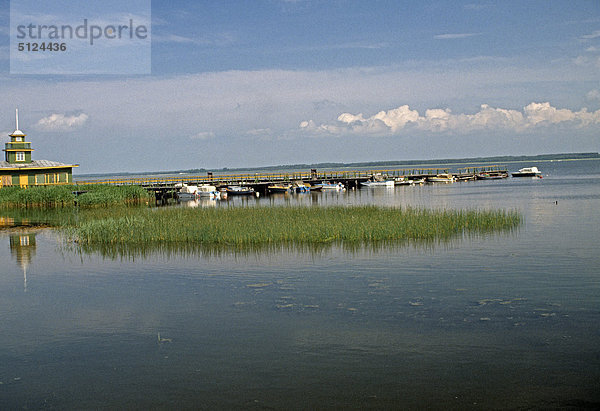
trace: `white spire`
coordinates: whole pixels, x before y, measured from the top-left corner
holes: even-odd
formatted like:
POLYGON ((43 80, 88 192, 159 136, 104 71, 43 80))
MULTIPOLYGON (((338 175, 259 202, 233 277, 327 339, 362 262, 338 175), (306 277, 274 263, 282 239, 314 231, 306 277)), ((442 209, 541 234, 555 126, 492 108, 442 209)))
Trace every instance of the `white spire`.
POLYGON ((19 130, 18 113, 18 107, 16 110, 16 118, 15 116, 16 122, 16 127, 15 131, 10 135, 12 136, 18 136, 23 137, 26 135, 21 131, 19 130))

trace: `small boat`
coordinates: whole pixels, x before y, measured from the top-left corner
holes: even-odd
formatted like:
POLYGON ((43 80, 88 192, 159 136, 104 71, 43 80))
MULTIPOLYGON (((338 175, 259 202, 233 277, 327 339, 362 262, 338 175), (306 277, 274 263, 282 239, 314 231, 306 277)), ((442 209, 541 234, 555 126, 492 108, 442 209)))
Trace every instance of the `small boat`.
POLYGON ((292 187, 292 191, 296 193, 305 193, 310 192, 311 187, 310 184, 307 184, 301 181, 295 181, 292 187))
POLYGON ((411 180, 406 177, 397 177, 399 178, 395 178, 394 183, 396 185, 410 185, 412 184, 412 180, 411 180))
POLYGON ((255 194, 255 190, 253 188, 244 186, 228 186, 223 190, 229 195, 233 195, 237 196, 244 195, 253 195, 255 194))
POLYGON ((477 179, 477 175, 473 174, 467 174, 463 175, 459 175, 456 177, 456 181, 473 181, 477 179))
POLYGON ((427 177, 427 181, 431 182, 435 182, 442 183, 440 182, 447 183, 451 183, 455 181, 455 177, 452 174, 448 173, 442 173, 444 174, 439 174, 433 177, 427 177))
POLYGON ((421 185, 425 183, 425 179, 421 178, 422 179, 411 179, 407 177, 399 177, 394 180, 394 184, 397 185, 412 185, 410 186, 417 185, 421 185))
POLYGON ((198 187, 196 186, 192 186, 185 184, 179 184, 175 186, 179 188, 179 190, 177 193, 177 198, 181 201, 185 201, 194 200, 198 198, 198 187))
POLYGON ((538 168, 534 166, 535 167, 530 167, 522 168, 517 172, 512 173, 512 177, 537 177, 542 178, 542 175, 538 168))
POLYGON ((197 193, 198 197, 202 198, 215 199, 220 199, 220 193, 215 186, 204 184, 202 185, 197 187, 197 193))
POLYGON ((508 177, 508 174, 504 173, 480 173, 478 174, 477 175, 477 179, 486 180, 490 180, 503 179, 508 177))
POLYGON ((292 185, 290 184, 272 184, 274 185, 269 185, 267 188, 270 193, 290 193, 292 190, 292 185))
POLYGON ((360 184, 367 187, 392 187, 396 184, 394 180, 384 180, 382 181, 369 181, 361 182, 360 184))
POLYGON ((345 189, 343 184, 341 182, 335 183, 325 181, 320 185, 322 190, 337 190, 339 191, 345 189))

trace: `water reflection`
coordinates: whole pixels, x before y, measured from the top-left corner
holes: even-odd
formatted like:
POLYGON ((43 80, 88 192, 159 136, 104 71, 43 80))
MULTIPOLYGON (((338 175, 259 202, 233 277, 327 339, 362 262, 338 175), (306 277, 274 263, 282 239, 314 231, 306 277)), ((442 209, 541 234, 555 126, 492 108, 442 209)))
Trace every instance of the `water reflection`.
POLYGON ((0 216, 0 228, 10 228, 15 227, 26 226, 30 225, 29 219, 21 217, 22 218, 16 217, 17 218, 10 216, 0 216))
POLYGON ((463 233, 446 237, 414 239, 388 240, 363 242, 346 242, 340 241, 328 243, 293 243, 273 244, 269 243, 244 245, 207 245, 199 243, 155 243, 133 244, 81 244, 74 242, 62 242, 63 251, 80 255, 97 255, 109 260, 147 258, 154 257, 169 259, 183 257, 195 257, 203 259, 218 258, 231 258, 255 256, 278 256, 284 253, 291 253, 310 258, 320 257, 326 254, 342 254, 352 258, 364 253, 375 255, 401 254, 411 250, 431 252, 437 249, 446 250, 458 247, 465 242, 474 242, 494 238, 498 241, 509 241, 517 237, 519 232, 519 226, 487 231, 463 233))
POLYGON ((10 251, 11 255, 16 261, 23 271, 24 291, 27 291, 27 270, 36 253, 36 233, 21 233, 19 234, 14 234, 9 236, 10 251))

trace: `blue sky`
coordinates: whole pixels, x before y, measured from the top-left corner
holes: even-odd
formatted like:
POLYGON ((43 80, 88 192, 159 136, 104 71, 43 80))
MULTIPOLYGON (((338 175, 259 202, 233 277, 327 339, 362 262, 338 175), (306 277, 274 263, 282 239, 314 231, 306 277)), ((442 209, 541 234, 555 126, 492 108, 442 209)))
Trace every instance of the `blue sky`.
POLYGON ((9 73, 9 2, 0 0, 0 130, 4 143, 14 128, 14 107, 20 108, 20 126, 34 146, 34 158, 80 163, 79 173, 239 167, 300 163, 397 160, 590 151, 600 151, 600 1, 413 1, 198 1, 152 2, 152 75, 17 75, 9 73))

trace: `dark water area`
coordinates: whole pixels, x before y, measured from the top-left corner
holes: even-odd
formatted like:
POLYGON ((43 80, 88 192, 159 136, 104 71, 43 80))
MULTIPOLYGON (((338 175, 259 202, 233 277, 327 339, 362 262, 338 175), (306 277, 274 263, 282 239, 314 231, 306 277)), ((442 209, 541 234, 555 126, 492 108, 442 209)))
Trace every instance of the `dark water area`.
POLYGON ((108 256, 67 246, 57 231, 23 228, 0 231, 0 326, 3 342, 0 354, 0 409, 88 409, 111 408, 146 409, 552 409, 600 408, 600 404, 600 160, 533 163, 545 174, 543 179, 525 178, 432 185, 247 198, 192 204, 196 206, 229 207, 280 204, 319 206, 335 204, 368 204, 440 208, 513 209, 522 212, 525 223, 515 232, 467 236, 444 243, 395 245, 349 249, 339 245, 317 249, 286 248, 242 252, 231 250, 185 252, 133 251, 128 257, 108 256))

